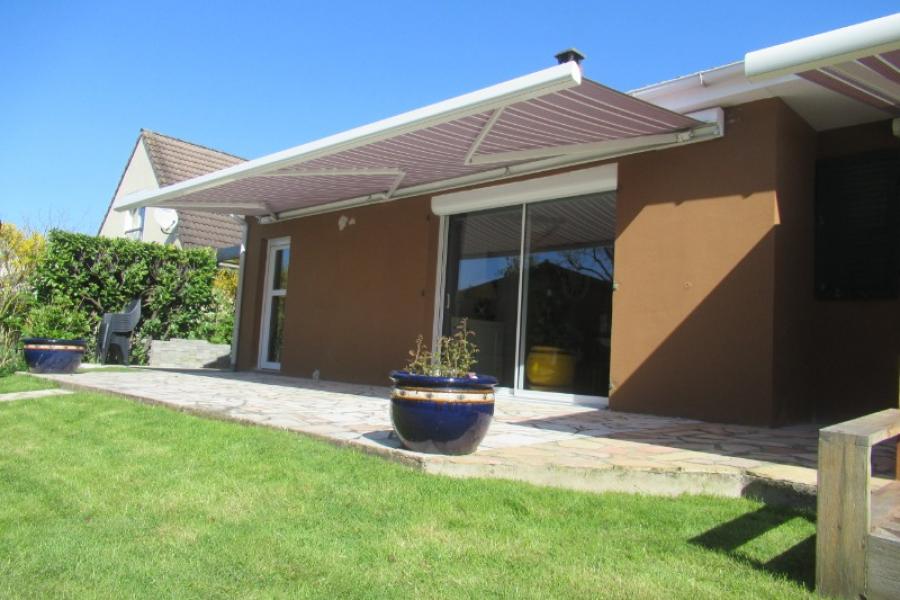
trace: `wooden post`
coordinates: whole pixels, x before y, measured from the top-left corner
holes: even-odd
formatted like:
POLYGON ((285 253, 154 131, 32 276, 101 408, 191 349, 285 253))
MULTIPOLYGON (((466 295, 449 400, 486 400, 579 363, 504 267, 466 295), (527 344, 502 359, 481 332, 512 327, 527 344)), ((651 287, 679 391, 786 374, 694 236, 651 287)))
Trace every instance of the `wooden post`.
POLYGON ((869 530, 870 458, 870 448, 866 445, 858 445, 856 436, 824 430, 820 431, 818 461, 817 521, 816 556, 816 588, 821 595, 849 598, 864 593, 866 586, 865 550, 869 530))
POLYGON ((870 493, 871 451, 875 444, 900 435, 900 409, 889 409, 821 429, 819 434, 816 563, 816 587, 819 594, 847 598, 857 598, 867 595, 870 575, 876 578, 873 598, 886 579, 878 568, 867 572, 867 556, 872 520, 872 501, 870 493))

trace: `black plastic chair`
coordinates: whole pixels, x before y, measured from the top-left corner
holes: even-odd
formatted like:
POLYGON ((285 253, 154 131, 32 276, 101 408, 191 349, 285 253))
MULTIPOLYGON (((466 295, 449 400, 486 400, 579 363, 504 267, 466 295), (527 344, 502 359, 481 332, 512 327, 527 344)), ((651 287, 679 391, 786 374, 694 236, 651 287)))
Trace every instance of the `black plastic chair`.
POLYGON ((105 365, 108 361, 111 350, 114 350, 124 365, 129 365, 131 335, 139 321, 141 316, 141 299, 137 298, 130 302, 122 313, 105 313, 98 332, 98 360, 105 365))

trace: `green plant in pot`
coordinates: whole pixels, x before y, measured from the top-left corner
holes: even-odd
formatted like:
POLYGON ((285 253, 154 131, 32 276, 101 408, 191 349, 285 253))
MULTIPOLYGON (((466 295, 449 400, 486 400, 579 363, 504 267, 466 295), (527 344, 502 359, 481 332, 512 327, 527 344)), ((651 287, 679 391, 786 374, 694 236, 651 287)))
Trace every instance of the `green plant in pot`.
POLYGON ((26 362, 31 372, 46 373, 72 373, 79 367, 87 348, 85 338, 89 337, 91 328, 88 317, 70 302, 64 299, 56 299, 50 303, 34 307, 29 313, 24 325, 22 342, 26 362))
POLYGON ((394 384, 391 397, 391 415, 395 432, 407 448, 421 452, 447 454, 467 454, 475 451, 487 432, 494 412, 494 388, 498 382, 495 377, 475 374, 471 369, 476 363, 477 346, 471 339, 475 334, 467 329, 467 322, 462 319, 453 335, 440 338, 435 353, 424 347, 423 336, 418 336, 415 349, 410 352, 410 359, 405 369, 391 372, 390 376, 394 384))

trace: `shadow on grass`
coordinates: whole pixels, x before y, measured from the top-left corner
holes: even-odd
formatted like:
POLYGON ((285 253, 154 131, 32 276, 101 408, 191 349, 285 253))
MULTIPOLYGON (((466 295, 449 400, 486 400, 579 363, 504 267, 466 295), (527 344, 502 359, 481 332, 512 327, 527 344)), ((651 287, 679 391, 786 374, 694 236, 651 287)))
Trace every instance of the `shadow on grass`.
POLYGON ((810 590, 814 590, 815 568, 815 535, 811 535, 778 555, 766 561, 759 560, 739 551, 742 546, 796 518, 812 521, 812 516, 808 513, 800 511, 791 511, 765 506, 757 510, 717 526, 690 540, 691 543, 710 550, 723 553, 741 562, 759 570, 797 582, 810 590))

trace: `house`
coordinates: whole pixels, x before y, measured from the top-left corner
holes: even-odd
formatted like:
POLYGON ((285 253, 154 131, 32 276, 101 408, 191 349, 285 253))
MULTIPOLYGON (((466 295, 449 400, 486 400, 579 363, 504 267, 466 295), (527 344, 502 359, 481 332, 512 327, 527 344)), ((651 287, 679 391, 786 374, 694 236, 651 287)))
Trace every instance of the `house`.
POLYGON ((160 188, 118 197, 113 208, 124 213, 150 207, 244 215, 242 266, 234 360, 237 370, 269 369, 286 375, 385 385, 418 334, 435 339, 465 317, 486 347, 485 361, 506 395, 570 402, 607 403, 612 409, 738 423, 775 425, 805 420, 839 419, 897 405, 900 346, 900 196, 900 14, 746 54, 745 60, 623 93, 586 78, 578 51, 561 52, 556 66, 411 112, 160 188), (528 365, 542 360, 558 370, 550 382, 533 379, 528 365))
POLYGON ((227 215, 181 209, 142 207, 128 211, 116 211, 111 208, 119 198, 138 191, 154 190, 244 162, 242 158, 158 133, 142 129, 97 234, 107 237, 120 237, 185 247, 210 247, 218 250, 237 247, 241 242, 241 229, 238 221, 227 215))

